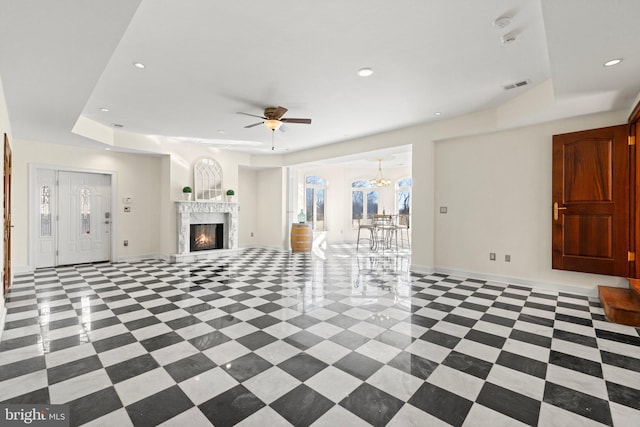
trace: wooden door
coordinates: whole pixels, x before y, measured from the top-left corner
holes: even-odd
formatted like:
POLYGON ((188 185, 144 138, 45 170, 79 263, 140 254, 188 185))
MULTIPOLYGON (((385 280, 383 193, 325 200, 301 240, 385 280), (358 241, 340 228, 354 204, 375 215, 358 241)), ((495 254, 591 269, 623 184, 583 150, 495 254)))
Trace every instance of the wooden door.
POLYGON ((552 234, 552 268, 558 269, 626 277, 629 275, 629 228, 630 224, 629 203, 630 190, 629 165, 628 125, 609 127, 553 136, 553 170, 552 185, 553 189, 552 234))
POLYGON ((11 186, 12 164, 12 154, 7 135, 5 132, 4 137, 4 194, 3 198, 4 218, 4 260, 3 283, 3 295, 6 295, 11 284, 11 205, 11 186))

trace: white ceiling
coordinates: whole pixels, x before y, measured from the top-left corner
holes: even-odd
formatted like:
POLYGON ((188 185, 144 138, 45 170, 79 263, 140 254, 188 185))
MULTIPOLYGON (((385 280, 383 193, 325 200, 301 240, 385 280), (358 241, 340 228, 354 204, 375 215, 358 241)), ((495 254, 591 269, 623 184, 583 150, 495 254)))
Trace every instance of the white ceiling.
POLYGON ((55 143, 100 145, 70 132, 80 115, 106 125, 121 124, 124 131, 207 142, 231 149, 270 154, 271 134, 265 127, 243 128, 256 120, 236 112, 260 115, 265 107, 282 105, 290 110, 285 117, 313 118, 312 125, 291 124, 275 135, 277 152, 294 151, 430 121, 449 118, 497 106, 551 78, 557 103, 549 118, 630 108, 640 89, 640 0, 331 0, 272 0, 268 2, 207 0, 0 0, 0 69, 14 137, 55 143), (510 26, 497 30, 491 23, 503 14, 513 18, 510 26), (530 85, 507 92, 502 86, 526 79, 530 85), (356 74, 361 67, 371 67, 375 74, 364 79, 356 74), (624 62, 608 69, 602 66, 606 60, 622 57, 624 62), (505 46, 500 39, 507 33, 516 34, 516 42, 505 46), (132 66, 138 60, 147 66, 142 70, 132 66))

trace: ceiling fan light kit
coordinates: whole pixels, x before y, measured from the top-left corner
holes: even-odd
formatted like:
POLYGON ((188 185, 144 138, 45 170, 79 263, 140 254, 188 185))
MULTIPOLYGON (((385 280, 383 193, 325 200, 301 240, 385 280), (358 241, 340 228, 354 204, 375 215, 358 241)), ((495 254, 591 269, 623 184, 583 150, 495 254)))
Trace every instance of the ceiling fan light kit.
POLYGON ((273 135, 277 129, 284 131, 284 127, 281 126, 285 123, 302 124, 311 124, 312 120, 308 118, 283 118, 284 115, 289 109, 279 106, 277 107, 269 107, 264 110, 263 116, 241 112, 237 112, 240 114, 263 119, 263 121, 255 123, 245 126, 245 128, 251 128, 263 124, 272 131, 272 150, 274 150, 273 135))

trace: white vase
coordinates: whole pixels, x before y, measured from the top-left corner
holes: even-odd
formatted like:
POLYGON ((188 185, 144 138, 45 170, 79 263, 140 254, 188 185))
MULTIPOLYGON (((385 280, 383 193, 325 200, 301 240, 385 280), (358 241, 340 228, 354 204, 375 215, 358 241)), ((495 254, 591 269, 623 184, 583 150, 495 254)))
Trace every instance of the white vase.
POLYGON ((192 193, 183 193, 184 200, 187 201, 191 201, 192 197, 192 193))

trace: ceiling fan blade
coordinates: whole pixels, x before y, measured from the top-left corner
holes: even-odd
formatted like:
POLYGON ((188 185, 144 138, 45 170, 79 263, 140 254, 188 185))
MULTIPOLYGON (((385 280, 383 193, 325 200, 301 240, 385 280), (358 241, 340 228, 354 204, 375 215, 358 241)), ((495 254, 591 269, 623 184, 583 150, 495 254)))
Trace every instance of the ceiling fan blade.
POLYGON ((312 120, 311 119, 303 118, 283 118, 280 120, 284 123, 306 124, 311 124, 312 122, 312 120))
POLYGON ((274 115, 274 119, 276 120, 280 120, 284 114, 288 111, 288 109, 280 106, 278 106, 275 110, 274 115))
POLYGON ((266 120, 266 118, 262 116, 252 114, 243 112, 237 112, 237 114, 240 114, 253 117, 262 118, 260 119, 266 120))
POLYGON ((259 123, 255 123, 250 125, 245 126, 245 128, 250 128, 261 125, 262 124, 264 123, 262 122, 257 122, 259 123))

